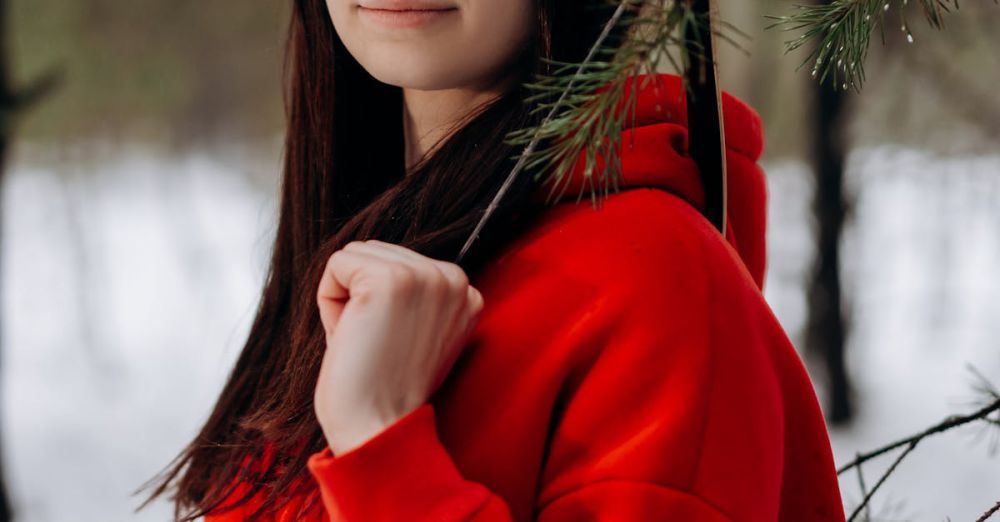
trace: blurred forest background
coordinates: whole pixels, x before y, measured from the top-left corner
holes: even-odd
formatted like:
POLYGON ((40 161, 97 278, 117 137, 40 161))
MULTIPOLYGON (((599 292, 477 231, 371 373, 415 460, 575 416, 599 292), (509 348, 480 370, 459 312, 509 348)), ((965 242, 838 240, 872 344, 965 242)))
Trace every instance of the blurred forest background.
MULTIPOLYGON (((167 520, 170 512, 165 502, 132 514, 141 499, 128 494, 164 466, 201 426, 245 338, 263 279, 275 218, 283 125, 281 65, 289 2, 238 2, 174 0, 5 0, 7 80, 14 93, 39 81, 52 87, 16 114, 0 113, 1 129, 12 134, 3 182, 0 333, 3 477, 16 521, 167 520)), ((874 35, 864 89, 831 99, 799 64, 805 53, 784 54, 783 42, 799 34, 765 29, 764 15, 791 14, 792 1, 719 0, 722 17, 753 37, 739 42, 751 55, 722 43, 720 60, 723 88, 746 101, 762 114, 767 135, 763 164, 769 183, 769 260, 765 296, 807 362, 828 418, 838 464, 972 407, 970 363, 995 383, 1000 382, 1000 93, 1000 7, 987 0, 965 2, 940 31, 930 28, 916 10, 906 12, 915 41, 908 44, 891 14, 884 47, 874 35)), ((995 441, 977 445, 986 431, 968 427, 924 443, 890 478, 872 503, 872 520, 972 520, 1000 499, 1000 476, 995 441)), ((845 505, 858 503, 857 477, 841 476, 845 505)))

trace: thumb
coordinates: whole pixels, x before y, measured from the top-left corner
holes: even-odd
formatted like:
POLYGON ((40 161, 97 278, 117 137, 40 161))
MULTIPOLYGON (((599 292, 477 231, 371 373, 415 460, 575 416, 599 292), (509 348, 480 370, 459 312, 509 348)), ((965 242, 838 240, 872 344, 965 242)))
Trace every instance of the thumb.
POLYGON ((321 320, 327 335, 331 336, 350 297, 348 281, 343 281, 337 270, 343 270, 345 265, 351 268, 351 274, 358 272, 358 263, 354 256, 341 251, 329 258, 317 288, 316 298, 321 320))

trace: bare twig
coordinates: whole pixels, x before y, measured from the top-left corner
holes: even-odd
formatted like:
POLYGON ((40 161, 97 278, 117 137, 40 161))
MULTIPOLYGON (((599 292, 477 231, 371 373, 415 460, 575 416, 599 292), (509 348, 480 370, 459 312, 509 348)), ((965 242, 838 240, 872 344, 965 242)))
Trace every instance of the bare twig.
POLYGON ((983 522, 989 518, 994 514, 1000 512, 1000 501, 995 504, 981 516, 975 522, 983 522))
MULTIPOLYGON (((1000 425, 1000 418, 996 419, 988 417, 993 413, 1000 412, 1000 394, 971 364, 969 368, 978 379, 978 383, 974 386, 976 393, 982 397, 972 404, 984 404, 981 408, 970 414, 962 416, 950 416, 943 421, 914 435, 910 436, 867 453, 857 453, 854 460, 838 469, 839 475, 853 468, 857 469, 863 500, 850 514, 848 521, 853 521, 864 509, 866 520, 870 518, 869 503, 872 497, 908 454, 925 438, 977 421, 983 421, 990 425, 1000 425), (874 458, 904 446, 905 450, 897 457, 870 490, 866 490, 862 469, 862 464, 874 458)), ((988 517, 1000 508, 1000 503, 983 516, 988 517)))
POLYGON ((860 511, 867 508, 870 500, 874 493, 878 490, 888 477, 896 468, 903 459, 914 449, 921 439, 918 439, 911 442, 904 452, 902 452, 892 464, 883 474, 870 491, 863 497, 862 501, 849 516, 848 522, 853 521, 860 511))
POLYGON ((991 414, 1000 410, 1000 398, 973 413, 962 416, 951 416, 940 423, 929 428, 919 433, 866 453, 859 454, 855 459, 837 470, 838 475, 874 458, 903 446, 916 444, 926 437, 946 431, 979 420, 984 420, 991 414))
MULTIPOLYGON (((868 493, 864 478, 862 467, 861 465, 856 466, 860 490, 863 497, 867 497, 868 493)), ((869 521, 871 517, 869 506, 865 506, 865 520, 869 521)), ((856 453, 856 457, 860 455, 856 453)))

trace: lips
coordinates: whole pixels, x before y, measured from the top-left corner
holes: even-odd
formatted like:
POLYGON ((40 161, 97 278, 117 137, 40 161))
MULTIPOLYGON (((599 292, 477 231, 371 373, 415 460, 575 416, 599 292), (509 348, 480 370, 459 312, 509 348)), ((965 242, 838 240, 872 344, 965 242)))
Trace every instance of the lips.
POLYGON ((458 7, 453 4, 448 2, 431 0, 358 0, 358 5, 363 8, 367 9, 387 11, 442 11, 455 9, 458 7))
POLYGON ((359 18, 375 30, 380 32, 388 29, 394 32, 401 29, 414 30, 431 27, 449 20, 454 20, 458 12, 458 7, 450 4, 445 4, 440 0, 357 0, 359 4, 357 9, 359 18))

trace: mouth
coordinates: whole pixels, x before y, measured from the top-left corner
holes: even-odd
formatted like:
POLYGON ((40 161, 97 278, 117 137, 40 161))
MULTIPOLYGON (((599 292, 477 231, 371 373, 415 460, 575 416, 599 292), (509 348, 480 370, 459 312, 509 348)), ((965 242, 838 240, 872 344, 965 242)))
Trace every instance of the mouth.
POLYGON ((360 16, 376 24, 394 27, 415 27, 444 19, 458 12, 458 8, 452 5, 426 0, 359 0, 357 7, 360 16))

